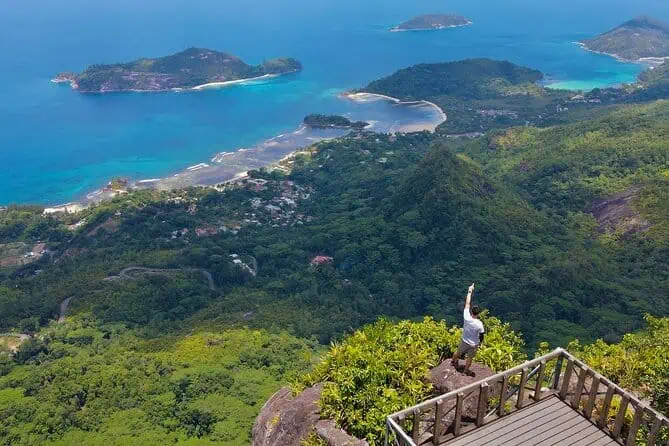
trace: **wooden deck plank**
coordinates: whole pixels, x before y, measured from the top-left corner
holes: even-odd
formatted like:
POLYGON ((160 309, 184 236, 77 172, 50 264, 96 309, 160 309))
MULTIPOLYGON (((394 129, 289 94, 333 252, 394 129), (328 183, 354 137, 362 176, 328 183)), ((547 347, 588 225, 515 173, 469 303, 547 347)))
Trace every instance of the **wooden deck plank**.
MULTIPOLYGON (((591 431, 588 435, 579 439, 574 439, 576 440, 567 446, 588 446, 595 442, 604 439, 612 440, 606 433, 602 431, 595 427, 595 431, 591 431)), ((555 443, 556 446, 559 443, 555 443)))
POLYGON ((606 436, 607 437, 596 441, 592 443, 590 443, 590 446, 604 446, 615 445, 619 445, 621 444, 615 441, 610 437, 606 436))
POLYGON ((598 446, 619 445, 615 441, 567 403, 556 397, 550 397, 540 402, 511 413, 504 417, 491 422, 464 435, 446 442, 444 446, 554 446, 570 445, 577 446, 594 445, 598 446))
POLYGON ((552 406, 559 407, 559 399, 549 404, 543 404, 540 408, 539 404, 528 407, 522 410, 524 417, 515 417, 515 413, 507 419, 498 419, 459 438, 454 440, 447 445, 451 446, 461 446, 493 434, 500 435, 512 431, 532 422, 533 419, 539 418, 545 413, 549 413, 552 406), (466 437, 468 441, 460 441, 466 437))
POLYGON ((508 433, 521 432, 525 429, 531 429, 533 421, 546 417, 551 418, 552 413, 554 417, 563 414, 575 413, 574 411, 565 404, 556 398, 549 398, 549 399, 527 407, 504 418, 498 419, 451 442, 447 443, 450 446, 459 446, 470 445, 480 441, 491 441, 508 433), (554 413, 557 409, 559 413, 554 413))
POLYGON ((579 425, 579 415, 572 412, 556 418, 551 417, 544 419, 542 424, 534 424, 526 431, 521 434, 504 440, 503 442, 494 444, 510 444, 528 446, 534 446, 540 444, 545 441, 553 438, 564 429, 568 429, 575 425, 579 425))
MULTIPOLYGON (((577 439, 590 438, 590 441, 595 441, 606 436, 605 434, 591 424, 589 425, 581 422, 550 439, 551 443, 549 441, 545 442, 546 446, 561 446, 572 445, 569 443, 574 443, 577 439), (594 431, 590 429, 594 427, 594 431)), ((591 444, 590 442, 586 442, 583 446, 591 444)))
POLYGON ((585 430, 590 426, 582 424, 582 416, 577 413, 575 418, 573 418, 561 423, 558 420, 555 425, 551 423, 552 428, 541 433, 534 433, 529 440, 517 444, 525 446, 535 446, 554 442, 558 438, 562 438, 565 442, 577 435, 584 430, 585 430))

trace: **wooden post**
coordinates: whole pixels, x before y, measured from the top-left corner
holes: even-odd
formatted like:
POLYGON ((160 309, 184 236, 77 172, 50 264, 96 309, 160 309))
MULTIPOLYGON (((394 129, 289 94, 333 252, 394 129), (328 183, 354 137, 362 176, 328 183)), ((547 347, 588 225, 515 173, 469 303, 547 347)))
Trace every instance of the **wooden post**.
POLYGON ((440 442, 441 434, 441 428, 443 413, 443 400, 440 400, 436 403, 435 418, 433 429, 433 445, 438 446, 440 442))
POLYGON ((568 358, 566 370, 563 379, 561 390, 559 395, 562 400, 565 400, 567 395, 571 377, 573 370, 574 364, 572 360, 568 358))
POLYGON ((649 434, 647 438, 647 446, 655 446, 659 432, 662 425, 662 419, 656 415, 652 414, 654 421, 651 427, 649 434))
POLYGON ((613 434, 613 438, 617 440, 619 437, 623 426, 626 413, 627 407, 629 403, 629 396, 622 394, 621 399, 620 406, 616 417, 612 433, 613 434))
POLYGON ((420 422, 421 412, 418 408, 413 411, 413 419, 412 438, 415 444, 416 442, 417 444, 420 434, 420 422))
POLYGON ((590 419, 592 415, 596 401, 600 380, 599 375, 595 374, 592 381, 588 399, 584 411, 584 416, 588 419, 590 419))
POLYGON ((607 425, 610 406, 612 401, 612 399, 615 393, 615 388, 608 385, 606 395, 604 400, 599 419, 597 424, 600 429, 607 425))
POLYGON ((573 396, 572 394, 571 404, 572 408, 577 409, 579 408, 581 398, 583 389, 588 373, 587 368, 586 370, 583 366, 580 370, 578 379, 576 387, 573 396))
POLYGON ((518 393, 516 407, 517 409, 521 409, 523 407, 525 394, 525 388, 527 385, 528 374, 528 370, 526 367, 522 370, 518 393))
POLYGON ((536 383, 535 385, 534 400, 538 402, 542 396, 542 387, 544 376, 546 363, 544 359, 540 363, 539 371, 538 371, 536 383))
POLYGON ((562 355, 561 353, 556 362, 556 364, 554 372, 554 376, 553 380, 552 387, 553 390, 557 390, 559 388, 560 376, 562 371, 563 359, 563 353, 562 355))
POLYGON ((501 417, 505 415, 505 404, 507 399, 508 387, 508 383, 509 379, 506 374, 503 378, 500 394, 500 398, 498 411, 498 415, 501 417))
POLYGON ((634 416, 633 421, 630 427, 626 442, 626 446, 636 446, 636 436, 639 429, 643 420, 643 418, 646 408, 641 404, 635 405, 635 412, 634 416))
POLYGON ((464 393, 461 392, 457 394, 455 414, 454 427, 454 433, 455 437, 459 436, 461 432, 461 423, 462 413, 463 407, 464 393))
POLYGON ((484 423, 488 405, 488 400, 489 386, 486 382, 480 385, 479 392, 479 398, 477 411, 476 426, 479 427, 483 425, 484 423))

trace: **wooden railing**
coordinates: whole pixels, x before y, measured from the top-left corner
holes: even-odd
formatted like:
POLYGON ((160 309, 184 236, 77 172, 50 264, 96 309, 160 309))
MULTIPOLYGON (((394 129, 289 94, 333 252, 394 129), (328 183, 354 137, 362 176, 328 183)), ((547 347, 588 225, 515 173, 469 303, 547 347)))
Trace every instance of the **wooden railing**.
POLYGON ((638 436, 648 446, 664 444, 659 437, 669 431, 669 419, 640 401, 636 397, 593 370, 563 349, 559 348, 548 354, 483 380, 434 398, 393 414, 387 418, 385 446, 398 446, 441 445, 474 429, 549 397, 557 396, 617 441, 628 446, 636 445, 638 436), (476 417, 466 418, 463 414, 466 400, 476 400, 476 417))

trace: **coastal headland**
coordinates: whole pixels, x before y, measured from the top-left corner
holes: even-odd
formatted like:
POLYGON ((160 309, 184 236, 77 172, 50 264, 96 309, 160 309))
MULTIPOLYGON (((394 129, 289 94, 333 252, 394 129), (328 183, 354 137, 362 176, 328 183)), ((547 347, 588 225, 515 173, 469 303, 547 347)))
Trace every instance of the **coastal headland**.
POLYGON ((586 39, 576 43, 584 49, 595 53, 607 55, 615 58, 620 61, 627 62, 645 63, 652 66, 659 65, 669 57, 669 24, 647 16, 640 16, 626 22, 608 31, 590 39, 586 39))

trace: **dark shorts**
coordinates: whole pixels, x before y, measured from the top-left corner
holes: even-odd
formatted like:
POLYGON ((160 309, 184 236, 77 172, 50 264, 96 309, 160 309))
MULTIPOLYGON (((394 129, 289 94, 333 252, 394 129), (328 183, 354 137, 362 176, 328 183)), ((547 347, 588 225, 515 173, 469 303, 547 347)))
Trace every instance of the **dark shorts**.
POLYGON ((476 354, 479 347, 477 344, 477 346, 473 346, 461 340, 458 350, 458 356, 462 358, 474 358, 476 354))

